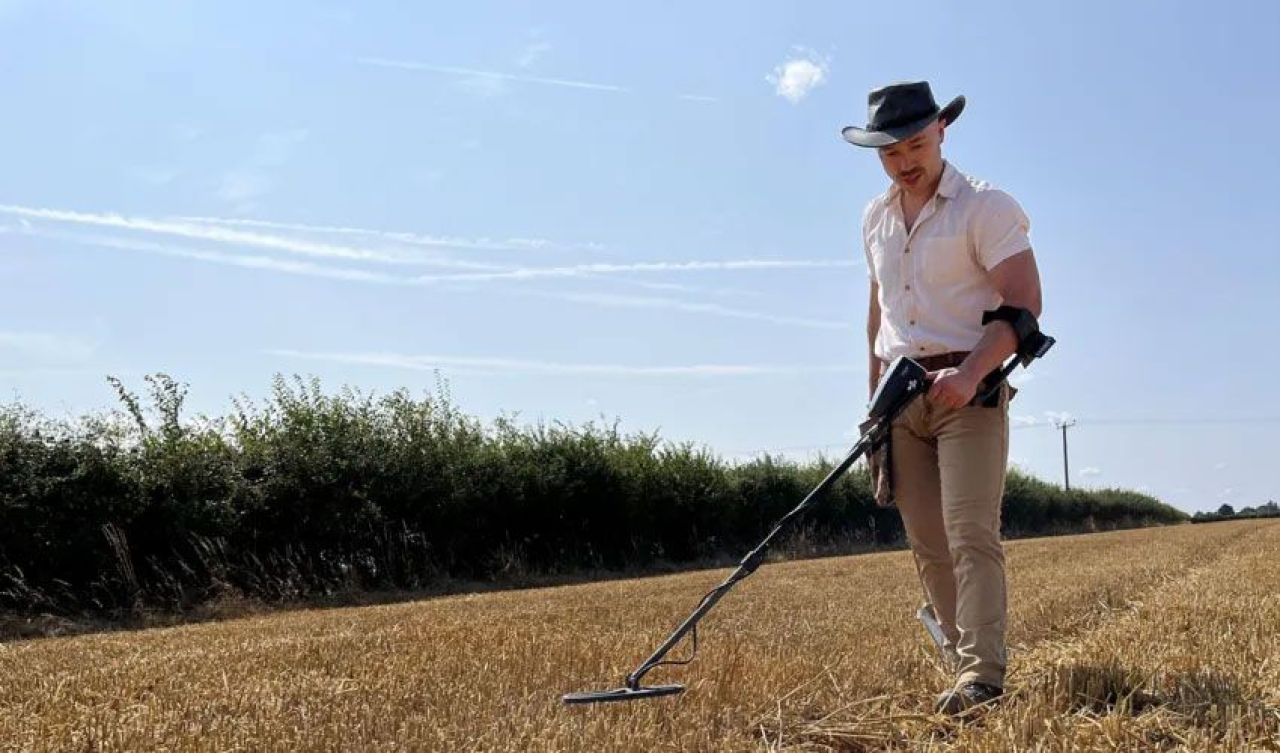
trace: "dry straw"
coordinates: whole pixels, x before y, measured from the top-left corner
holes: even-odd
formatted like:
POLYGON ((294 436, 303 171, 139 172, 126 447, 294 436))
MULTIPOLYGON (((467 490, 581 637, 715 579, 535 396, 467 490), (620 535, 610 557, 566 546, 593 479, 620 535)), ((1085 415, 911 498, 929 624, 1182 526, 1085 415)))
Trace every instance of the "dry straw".
POLYGON ((1280 751, 1280 522, 1244 521, 1014 542, 1008 546, 1011 594, 1011 693, 1002 705, 979 717, 948 721, 929 713, 930 698, 946 681, 912 612, 920 593, 909 558, 901 552, 766 565, 705 621, 704 646, 696 663, 663 676, 689 684, 684 695, 650 702, 587 708, 561 706, 559 693, 626 673, 723 571, 505 593, 451 597, 398 605, 288 613, 169 629, 13 643, 0 652, 0 749, 30 751, 805 751, 1280 751))

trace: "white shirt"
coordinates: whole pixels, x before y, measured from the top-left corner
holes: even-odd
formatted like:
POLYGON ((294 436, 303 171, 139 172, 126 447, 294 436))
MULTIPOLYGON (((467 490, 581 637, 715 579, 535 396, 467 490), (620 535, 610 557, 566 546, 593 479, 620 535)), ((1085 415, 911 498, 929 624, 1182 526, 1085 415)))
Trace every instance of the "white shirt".
POLYGON ((863 237, 869 273, 878 284, 881 321, 874 348, 877 356, 888 361, 902 355, 917 357, 974 349, 983 334, 982 312, 998 307, 1003 299, 986 277, 986 272, 1014 254, 1030 249, 1028 218, 1013 197, 946 164, 935 196, 924 206, 910 232, 906 228, 899 199, 901 190, 895 185, 869 203, 863 215, 863 237))

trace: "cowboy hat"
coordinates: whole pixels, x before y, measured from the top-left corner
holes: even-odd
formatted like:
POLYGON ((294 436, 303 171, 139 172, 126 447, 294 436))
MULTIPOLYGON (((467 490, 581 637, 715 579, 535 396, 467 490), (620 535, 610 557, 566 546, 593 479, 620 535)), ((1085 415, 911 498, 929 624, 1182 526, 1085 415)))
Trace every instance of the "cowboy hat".
POLYGON ((845 140, 855 145, 865 147, 884 147, 912 137, 936 119, 940 119, 946 124, 953 123, 964 109, 966 98, 962 95, 956 97, 944 107, 939 108, 926 81, 891 84, 871 91, 868 97, 868 123, 866 127, 848 126, 841 130, 845 140))

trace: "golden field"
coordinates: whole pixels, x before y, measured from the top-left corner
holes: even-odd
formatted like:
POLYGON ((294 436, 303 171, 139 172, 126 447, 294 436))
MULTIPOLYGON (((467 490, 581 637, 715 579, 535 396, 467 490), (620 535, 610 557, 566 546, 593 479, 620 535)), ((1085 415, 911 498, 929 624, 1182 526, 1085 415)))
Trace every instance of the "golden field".
POLYGON ((1280 750, 1280 521, 1243 521, 1010 542, 1007 546, 1010 584, 1010 696, 983 719, 953 722, 928 713, 933 695, 947 683, 913 614, 920 592, 907 552, 768 564, 729 594, 701 625, 699 657, 691 666, 655 670, 647 681, 686 683, 682 695, 624 704, 566 708, 558 699, 563 692, 616 686, 728 571, 715 571, 522 591, 448 597, 387 606, 289 612, 173 628, 18 642, 0 646, 0 749, 27 751, 802 751, 929 750, 1002 751, 1280 750))

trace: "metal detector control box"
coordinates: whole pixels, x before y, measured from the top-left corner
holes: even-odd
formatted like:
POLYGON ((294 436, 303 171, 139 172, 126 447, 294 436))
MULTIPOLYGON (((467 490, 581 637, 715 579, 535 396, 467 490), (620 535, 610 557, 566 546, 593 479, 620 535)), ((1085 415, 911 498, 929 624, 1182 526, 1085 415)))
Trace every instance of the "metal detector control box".
POLYGON ((927 372, 920 364, 905 356, 900 356, 893 361, 881 378, 869 406, 867 419, 874 420, 898 413, 903 406, 927 387, 927 372))

